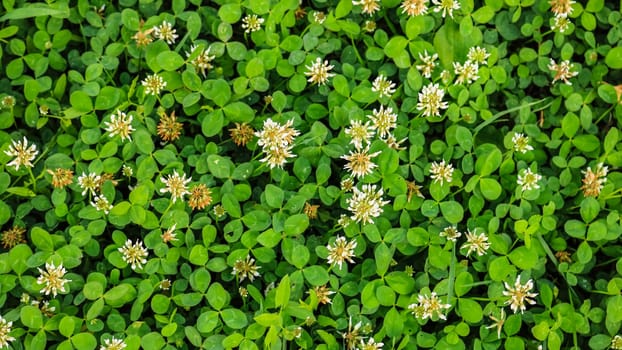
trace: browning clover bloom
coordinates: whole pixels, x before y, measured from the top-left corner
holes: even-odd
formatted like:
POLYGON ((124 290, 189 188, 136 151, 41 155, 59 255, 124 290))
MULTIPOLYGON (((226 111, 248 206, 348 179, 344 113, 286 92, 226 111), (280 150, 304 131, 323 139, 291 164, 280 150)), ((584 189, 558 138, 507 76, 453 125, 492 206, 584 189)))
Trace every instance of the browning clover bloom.
POLYGON ((137 48, 138 47, 144 47, 151 43, 153 39, 151 35, 153 33, 154 29, 155 28, 151 28, 146 30, 142 30, 145 21, 141 20, 140 25, 139 31, 131 38, 135 40, 137 48))
POLYGON ((465 83, 470 84, 478 79, 479 79, 478 73, 479 69, 477 63, 472 62, 468 60, 462 65, 457 62, 453 62, 454 72, 457 76, 455 84, 461 84, 465 83))
POLYGON ((327 259, 328 263, 332 265, 330 266, 338 265, 341 270, 343 262, 355 263, 354 262, 351 257, 355 257, 354 249, 355 249, 358 243, 354 240, 347 242, 346 238, 342 236, 338 236, 334 243, 331 246, 330 244, 326 246, 329 252, 327 259))
POLYGON ((240 124, 236 122, 234 128, 229 129, 230 135, 234 143, 238 146, 245 146, 252 138, 255 133, 254 129, 245 123, 240 124))
POLYGON ((428 9, 428 0, 404 0, 401 5, 402 11, 410 16, 414 16, 423 15, 427 13, 428 9))
POLYGON ((353 327, 352 325, 352 318, 350 315, 347 332, 340 333, 344 339, 346 343, 346 350, 352 350, 356 349, 357 344, 363 341, 363 337, 364 336, 360 335, 362 323, 361 321, 357 322, 353 327))
POLYGON ((236 275, 237 278, 239 278, 239 282, 241 282, 246 278, 248 278, 250 282, 253 282, 254 278, 260 276, 260 273, 258 271, 259 267, 255 265, 255 259, 251 258, 248 254, 245 260, 239 259, 235 262, 233 267, 232 274, 236 275))
POLYGON ((109 212, 112 208, 113 207, 108 200, 103 194, 99 194, 101 195, 95 195, 93 199, 94 200, 89 203, 99 211, 103 211, 105 214, 109 214, 109 212))
POLYGON ((182 172, 181 177, 179 174, 176 169, 172 175, 169 174, 167 178, 161 177, 160 181, 166 185, 166 187, 159 190, 162 193, 170 192, 174 204, 178 198, 179 199, 183 200, 184 195, 189 194, 188 190, 187 185, 191 180, 190 178, 186 178, 186 175, 182 172))
POLYGON ((369 145, 363 149, 351 151, 349 155, 345 155, 340 158, 344 159, 348 161, 344 168, 350 171, 351 175, 359 178, 372 173, 374 168, 378 166, 370 159, 380 154, 380 151, 372 153, 369 153, 369 145))
POLYGON ((435 182, 439 182, 442 186, 444 181, 450 183, 452 180, 453 171, 454 171, 452 164, 448 163, 445 163, 445 159, 440 162, 441 163, 433 162, 430 169, 431 177, 435 182))
POLYGON ((100 346, 100 350, 121 350, 127 347, 126 343, 121 339, 118 339, 114 337, 110 338, 112 339, 108 339, 104 340, 104 344, 100 346))
POLYGON ((427 51, 424 51, 424 54, 419 53, 419 58, 423 61, 423 65, 417 65, 415 69, 419 70, 424 77, 429 79, 430 78, 433 71, 436 66, 436 61, 438 58, 438 56, 435 52, 432 56, 428 55, 427 51))
POLYGON ((171 142, 177 140, 180 136, 183 129, 183 124, 177 121, 177 117, 175 115, 175 111, 172 111, 170 115, 167 115, 163 110, 160 114, 160 121, 157 127, 157 133, 163 141, 167 142, 171 142))
POLYGON ((432 319, 437 318, 441 319, 446 320, 446 316, 442 310, 451 308, 451 304, 443 304, 437 295, 436 292, 432 292, 429 296, 420 294, 418 296, 418 303, 412 304, 408 306, 412 313, 418 318, 424 320, 428 318, 432 319))
POLYGON ((423 87, 422 91, 418 93, 419 101, 416 107, 421 111, 423 111, 423 116, 428 116, 426 117, 435 116, 440 117, 440 109, 448 109, 448 103, 441 101, 445 93, 444 90, 439 87, 439 84, 431 83, 424 87, 423 87))
POLYGON ((211 192, 209 188, 204 184, 198 184, 193 187, 190 191, 188 203, 193 210, 197 209, 201 210, 210 205, 212 201, 211 192))
POLYGON ((449 226, 440 232, 440 236, 442 237, 446 237, 446 239, 451 241, 456 242, 459 237, 461 236, 461 232, 459 232, 456 226, 449 226))
POLYGON ((432 3, 437 6, 434 8, 434 12, 441 12, 442 17, 445 18, 446 15, 449 15, 449 17, 453 18, 453 11, 455 10, 459 10, 460 8, 460 3, 456 0, 432 0, 432 3))
POLYGON ((376 12, 380 10, 381 6, 378 0, 361 0, 359 1, 352 1, 352 4, 356 6, 357 5, 361 5, 362 7, 362 13, 365 13, 371 16, 372 15, 376 12))
POLYGON ((415 195, 420 198, 425 199, 425 198, 421 191, 422 186, 416 184, 416 182, 412 181, 408 181, 407 184, 407 200, 409 203, 412 199, 414 195, 415 195))
POLYGON ((307 202, 306 201, 303 209, 303 213, 310 219, 316 219, 318 215, 317 212, 320 206, 321 205, 313 205, 307 202))
POLYGON ((528 151, 534 150, 533 149, 533 148, 529 143, 529 137, 521 133, 514 133, 513 137, 512 138, 512 142, 514 145, 514 151, 520 152, 524 154, 528 151))
POLYGON ((47 171, 52 177, 52 183, 53 187, 61 189, 68 185, 70 185, 73 181, 73 171, 69 169, 59 168, 54 169, 56 170, 47 169, 47 171))
POLYGON ((165 21, 159 26, 153 27, 154 35, 157 38, 165 41, 169 44, 174 44, 176 39, 178 36, 175 29, 173 29, 171 23, 165 21))
POLYGON ((494 323, 488 326, 486 326, 487 329, 496 328, 498 339, 500 339, 503 326, 505 322, 506 316, 505 312, 503 308, 500 309, 500 314, 499 318, 496 317, 491 314, 489 317, 494 323))
POLYGON ((572 0, 552 0, 548 2, 551 6, 551 10, 555 15, 557 17, 568 17, 573 11, 572 4, 576 3, 572 0))
POLYGON ((489 248, 491 243, 488 243, 488 238, 486 234, 482 233, 477 236, 475 228, 472 234, 470 230, 467 230, 466 234, 467 242, 462 245, 461 249, 468 249, 466 254, 467 258, 473 252, 477 252, 478 256, 484 255, 489 248))
POLYGON ((332 304, 332 301, 330 297, 333 294, 335 294, 335 292, 330 290, 326 285, 321 285, 323 286, 315 286, 313 290, 316 294, 318 301, 319 304, 332 304))
POLYGON ((517 184, 521 186, 521 191, 526 191, 534 189, 538 189, 540 188, 537 182, 542 179, 542 176, 536 173, 532 172, 530 168, 523 169, 522 174, 519 174, 517 178, 517 184))
POLYGON ((535 298, 539 293, 531 293, 533 286, 533 282, 530 278, 524 286, 520 282, 520 276, 517 276, 514 286, 510 286, 506 281, 504 284, 506 289, 503 293, 503 295, 511 297, 504 303, 509 305, 514 313, 518 313, 519 308, 522 314, 526 309, 525 302, 532 305, 536 303, 532 298, 535 298))
POLYGON ((142 84, 145 88, 145 94, 149 95, 153 95, 155 96, 159 95, 161 91, 167 84, 162 77, 156 74, 151 74, 146 77, 142 82, 142 84))
POLYGON ((117 109, 116 115, 113 113, 110 117, 110 122, 103 122, 106 126, 105 130, 109 133, 109 137, 113 137, 118 134, 121 138, 122 141, 126 139, 131 140, 130 134, 135 130, 131 124, 133 119, 131 115, 129 117, 123 112, 117 109))
POLYGON ((578 75, 578 72, 574 71, 570 71, 573 69, 573 64, 571 64, 569 60, 565 60, 558 64, 551 58, 548 68, 555 73, 555 75, 552 84, 561 79, 566 85, 573 85, 568 79, 578 75))
POLYGON ((172 226, 163 233, 162 232, 161 238, 164 243, 167 243, 173 241, 177 241, 175 230, 176 228, 176 224, 173 224, 172 226))
POLYGON ((369 337, 368 342, 366 344, 362 338, 360 344, 359 349, 362 350, 381 350, 384 344, 385 343, 380 342, 376 342, 373 337, 369 337))
POLYGON ((5 317, 0 316, 0 349, 4 348, 8 348, 9 344, 9 342, 15 341, 15 338, 9 335, 12 329, 12 322, 7 320, 3 318, 5 317))
POLYGON ((351 219, 358 223, 361 222, 364 224, 369 223, 373 224, 374 223, 373 219, 381 215, 383 211, 382 207, 390 202, 382 199, 383 191, 382 187, 376 191, 376 185, 364 184, 361 190, 353 186, 353 196, 346 200, 349 209, 352 213, 351 219))
MULTIPOLYGON (((196 71, 200 72, 205 78, 209 70, 213 68, 213 65, 210 63, 215 59, 215 55, 210 55, 210 46, 206 49, 202 49, 198 55, 193 59, 192 59, 191 63, 194 67, 196 71)), ((191 45, 190 52, 186 52, 187 58, 190 58, 199 47, 196 45, 191 45)))
POLYGON ((585 197, 598 197, 604 185, 607 180, 606 178, 608 171, 608 167, 604 166, 603 163, 599 163, 596 167, 594 171, 589 166, 586 170, 581 172, 584 174, 584 178, 582 179, 583 185, 580 187, 583 191, 585 197))
POLYGON ((19 244, 26 242, 24 238, 25 229, 18 226, 14 226, 10 229, 6 230, 2 233, 2 239, 1 237, 2 244, 5 249, 9 249, 19 244))
POLYGON ((367 120, 364 125, 360 120, 350 120, 350 127, 345 129, 345 134, 351 137, 350 143, 354 145, 356 149, 360 149, 363 147, 363 143, 369 144, 371 139, 375 133, 375 127, 368 125, 371 123, 367 120))
POLYGON ((379 137, 383 139, 391 133, 391 129, 396 128, 397 114, 393 113, 393 109, 390 107, 385 108, 381 105, 379 110, 374 109, 373 114, 369 117, 377 131, 379 137))
POLYGON ((123 247, 119 247, 118 250, 122 255, 122 259, 131 266, 132 270, 141 269, 147 262, 148 250, 143 246, 143 242, 137 239, 135 244, 132 244, 132 240, 128 239, 123 247))
POLYGON ((54 263, 45 263, 46 271, 40 268, 37 268, 41 275, 38 277, 37 282, 39 284, 44 284, 44 288, 40 291, 48 296, 51 292, 55 298, 59 291, 63 293, 66 292, 65 284, 72 281, 63 278, 66 272, 65 268, 60 264, 59 266, 55 266, 54 263))
POLYGON ((395 86, 396 84, 387 79, 382 73, 372 82, 372 91, 380 93, 379 94, 380 99, 385 96, 390 98, 395 91, 395 86))
POLYGON ((16 141, 12 140, 12 145, 9 146, 8 150, 4 150, 6 155, 16 157, 12 161, 7 164, 7 166, 14 166, 16 171, 22 166, 27 168, 31 168, 34 166, 32 162, 34 160, 38 153, 36 145, 34 143, 30 145, 28 144, 29 142, 25 136, 24 136, 22 141, 16 141))
POLYGON ((95 194, 97 189, 98 189, 101 178, 102 177, 91 172, 87 175, 84 171, 81 176, 78 177, 78 185, 83 189, 82 195, 86 195, 89 190, 93 194, 95 194))
POLYGON ((250 15, 248 15, 243 18, 242 23, 243 21, 242 28, 245 29, 245 33, 249 33, 253 32, 258 31, 261 29, 261 25, 264 23, 264 19, 254 14, 250 15))
POLYGON ((322 61, 321 57, 317 57, 315 61, 309 66, 305 66, 306 70, 305 75, 309 76, 308 82, 315 84, 322 85, 326 83, 331 76, 332 78, 335 74, 329 71, 335 67, 329 64, 327 60, 322 61))

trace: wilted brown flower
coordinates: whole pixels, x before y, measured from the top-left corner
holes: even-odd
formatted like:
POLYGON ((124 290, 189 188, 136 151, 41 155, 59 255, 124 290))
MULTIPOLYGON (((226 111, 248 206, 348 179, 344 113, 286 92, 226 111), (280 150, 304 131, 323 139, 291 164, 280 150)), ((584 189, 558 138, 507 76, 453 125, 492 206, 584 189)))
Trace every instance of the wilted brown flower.
POLYGON ((164 142, 174 141, 178 139, 180 135, 183 128, 183 124, 177 121, 177 117, 175 115, 175 111, 172 111, 170 115, 167 115, 164 111, 160 115, 160 121, 157 127, 157 132, 164 142))
POLYGON ((304 207, 303 209, 303 213, 310 219, 316 219, 317 217, 317 211, 320 206, 321 205, 313 205, 306 202, 304 207))
POLYGON ((240 124, 240 123, 235 122, 236 127, 229 129, 231 138, 237 146, 244 146, 251 140, 255 133, 254 129, 245 123, 240 124))
POLYGON ((58 188, 63 188, 68 185, 70 185, 73 181, 73 170, 61 168, 57 168, 54 170, 47 169, 47 171, 52 177, 52 183, 53 187, 58 188))
POLYGON ((144 22, 145 21, 141 19, 139 27, 139 31, 133 36, 132 37, 136 42, 137 47, 144 47, 151 43, 153 40, 153 36, 152 38, 151 34, 154 30, 154 28, 146 29, 148 30, 143 30, 144 22))
POLYGON ((13 226, 11 229, 7 230, 2 233, 2 238, 1 240, 4 248, 9 249, 19 244, 26 242, 24 238, 25 229, 18 226, 13 226))
POLYGON ((193 210, 198 208, 199 210, 204 208, 210 205, 212 201, 211 192, 209 188, 204 184, 198 184, 193 187, 190 192, 188 203, 193 210))

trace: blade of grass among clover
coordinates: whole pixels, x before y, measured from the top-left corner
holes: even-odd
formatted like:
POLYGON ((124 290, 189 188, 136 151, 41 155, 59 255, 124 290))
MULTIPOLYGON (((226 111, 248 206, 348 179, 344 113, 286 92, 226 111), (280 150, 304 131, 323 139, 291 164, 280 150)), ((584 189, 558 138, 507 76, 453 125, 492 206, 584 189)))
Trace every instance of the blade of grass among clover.
MULTIPOLYGON (((548 98, 544 98, 539 100, 528 103, 524 103, 519 106, 514 107, 500 112, 494 115, 480 124, 474 129, 473 134, 473 138, 484 128, 489 125, 497 121, 501 117, 505 115, 510 113, 515 112, 524 108, 533 106, 539 104, 548 100, 548 98)), ((548 108, 552 103, 551 101, 545 105, 533 111, 536 112, 548 108)))

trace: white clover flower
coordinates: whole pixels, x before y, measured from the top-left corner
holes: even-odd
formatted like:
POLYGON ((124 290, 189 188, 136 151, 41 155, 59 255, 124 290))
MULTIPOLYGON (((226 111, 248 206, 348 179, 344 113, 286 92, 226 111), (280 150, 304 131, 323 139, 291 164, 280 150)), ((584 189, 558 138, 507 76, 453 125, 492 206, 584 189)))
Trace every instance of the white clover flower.
POLYGON ((169 44, 174 44, 178 36, 175 29, 173 29, 171 23, 165 21, 159 26, 153 27, 154 36, 160 39, 165 41, 169 44))
POLYGON ((380 99, 385 96, 390 98, 393 93, 395 93, 395 86, 396 84, 387 79, 384 75, 380 74, 372 83, 372 91, 380 93, 379 94, 380 99))
POLYGON ((406 0, 402 2, 401 6, 402 10, 402 13, 406 13, 410 16, 415 16, 427 14, 428 10, 428 0, 406 0))
POLYGON ((255 277, 260 277, 260 273, 257 271, 260 267, 255 265, 255 259, 251 258, 248 254, 245 260, 237 259, 233 267, 232 274, 236 275, 239 279, 239 282, 242 282, 247 277, 251 283, 255 277))
MULTIPOLYGON (((196 71, 200 72, 205 78, 209 70, 213 68, 213 65, 210 63, 215 59, 215 55, 210 55, 210 46, 206 49, 201 50, 199 54, 190 62, 194 67, 196 71)), ((195 45, 191 45, 190 52, 186 52, 186 56, 189 58, 199 48, 195 45)))
POLYGON ((453 18, 453 11, 455 10, 459 10, 460 8, 460 3, 456 0, 432 0, 432 3, 437 6, 434 8, 434 12, 441 12, 442 17, 445 18, 446 15, 449 15, 449 17, 453 18))
POLYGON ((132 270, 141 269, 147 262, 148 251, 144 246, 142 241, 137 239, 135 244, 132 244, 132 240, 128 239, 123 247, 119 247, 118 250, 122 255, 122 259, 131 266, 132 270))
POLYGON ((40 275, 37 280, 37 284, 44 284, 44 286, 40 293, 48 295, 51 294, 55 297, 59 291, 62 293, 66 292, 65 284, 72 281, 63 278, 66 272, 65 268, 61 264, 57 266, 53 263, 45 263, 46 270, 38 268, 40 275))
POLYGON ((93 194, 95 194, 101 180, 101 176, 97 175, 92 172, 87 175, 84 171, 81 176, 78 177, 78 183, 82 190, 83 190, 82 195, 86 195, 89 190, 93 194))
POLYGON ((191 181, 191 178, 186 178, 185 172, 180 175, 176 169, 173 174, 166 177, 168 178, 161 177, 160 181, 166 185, 166 187, 159 190, 162 193, 170 192, 174 204, 177 199, 184 200, 184 195, 191 193, 188 190, 187 184, 191 181))
POLYGON ((146 77, 142 82, 142 84, 145 88, 145 94, 157 96, 165 88, 167 84, 162 77, 156 74, 153 74, 146 77))
POLYGON ((487 59, 490 55, 485 48, 477 46, 478 47, 471 47, 467 55, 468 60, 476 64, 481 65, 486 65, 487 63, 487 59))
POLYGON ((380 138, 384 139, 391 134, 391 129, 396 127, 397 118, 397 114, 392 111, 394 110, 390 107, 384 108, 384 106, 380 106, 379 110, 374 109, 373 114, 369 117, 373 124, 380 138))
POLYGON ((7 166, 14 166, 16 171, 22 166, 27 168, 31 168, 34 166, 32 162, 35 158, 39 152, 38 153, 37 147, 34 143, 30 145, 28 144, 29 142, 25 136, 24 136, 22 141, 16 141, 12 140, 12 145, 9 146, 8 150, 4 150, 6 155, 15 157, 17 157, 7 164, 7 166))
POLYGON ((462 65, 456 62, 453 63, 454 71, 457 76, 455 84, 461 84, 465 83, 470 84, 478 79, 479 79, 478 72, 479 72, 479 68, 477 64, 468 60, 462 65))
POLYGON ((94 200, 89 203, 99 211, 103 211, 105 214, 109 214, 109 213, 113 206, 110 203, 106 197, 102 194, 100 195, 95 195, 93 199, 94 200))
POLYGON ((438 58, 438 56, 435 52, 434 54, 430 56, 427 52, 428 51, 424 51, 424 54, 419 53, 419 58, 423 61, 423 65, 417 65, 415 69, 419 70, 424 77, 430 79, 433 71, 436 66, 436 61, 438 58))
POLYGON ((446 163, 444 159, 439 163, 433 162, 430 169, 431 177, 435 182, 439 182, 442 186, 445 181, 449 183, 452 181, 452 177, 454 169, 451 163, 446 163))
POLYGON ((106 126, 105 130, 109 133, 109 137, 113 137, 118 134, 121 138, 122 141, 128 139, 131 143, 131 134, 134 129, 131 124, 133 119, 131 115, 127 116, 123 111, 117 110, 116 115, 112 114, 110 117, 110 122, 103 122, 106 126))
POLYGON ((416 107, 421 111, 423 111, 423 116, 426 117, 435 116, 440 117, 440 109, 448 109, 448 103, 441 101, 445 94, 444 90, 439 87, 439 84, 431 83, 424 87, 423 87, 422 91, 418 93, 419 101, 416 107))
POLYGON ((480 256, 484 255, 489 248, 491 243, 488 243, 488 236, 484 233, 477 235, 475 229, 472 234, 468 229, 466 233, 467 242, 462 245, 461 249, 468 249, 466 255, 468 258, 471 253, 476 252, 480 256))
POLYGON ((104 340, 104 344, 100 346, 100 350, 121 350, 127 347, 126 343, 121 339, 118 339, 114 337, 110 338, 112 339, 108 339, 104 340))
POLYGON ((381 215, 383 211, 382 207, 390 202, 382 200, 383 191, 382 187, 376 190, 376 185, 366 184, 362 186, 362 190, 358 190, 358 187, 353 187, 353 196, 346 200, 349 209, 352 213, 351 219, 356 222, 361 222, 364 224, 368 223, 372 224, 374 223, 373 219, 381 215))
POLYGON ((456 242, 459 237, 461 236, 461 232, 459 232, 456 226, 449 226, 440 232, 440 236, 442 237, 446 237, 446 239, 451 241, 456 242))
POLYGON ((529 292, 533 289, 533 282, 530 278, 524 286, 520 282, 520 276, 517 276, 514 286, 510 286, 506 281, 504 284, 506 289, 503 293, 503 295, 511 297, 504 303, 509 304, 514 313, 518 313, 519 308, 522 314, 526 309, 525 302, 532 305, 536 303, 532 298, 535 298, 539 293, 533 293, 529 292))
POLYGON ((375 126, 370 125, 370 121, 366 121, 364 125, 360 120, 350 120, 350 127, 345 129, 345 134, 351 137, 350 143, 354 145, 357 150, 363 148, 363 144, 369 144, 371 139, 375 133, 375 126))
POLYGON ((443 304, 437 295, 436 292, 432 292, 429 296, 420 294, 418 296, 418 303, 410 304, 408 307, 415 316, 423 320, 430 318, 436 317, 440 319, 446 320, 446 316, 443 310, 451 309, 451 304, 443 304))
POLYGON ((315 61, 309 66, 305 66, 306 70, 305 75, 309 76, 308 82, 315 84, 320 85, 326 84, 329 78, 334 76, 335 74, 329 71, 335 67, 329 63, 326 59, 322 62, 321 58, 317 57, 315 61))
POLYGON ((517 178, 517 183, 521 188, 522 191, 526 191, 534 189, 539 189, 538 181, 542 179, 542 176, 536 173, 533 173, 530 168, 523 169, 522 174, 519 174, 517 178))
POLYGON ((361 4, 362 8, 362 13, 365 13, 371 16, 381 8, 380 1, 376 0, 364 0, 356 1, 356 0, 351 3, 356 6, 361 4))
POLYGON ((345 169, 349 170, 352 176, 359 178, 372 173, 374 168, 378 166, 371 159, 376 156, 380 154, 380 152, 369 153, 369 145, 362 149, 357 149, 353 151, 350 151, 349 155, 345 155, 340 158, 347 160, 349 162, 345 165, 345 169))
POLYGON ((553 24, 552 29, 553 31, 557 30, 561 33, 563 33, 568 29, 571 22, 568 18, 569 17, 560 17, 556 16, 553 20, 553 24))
POLYGON ((518 152, 520 152, 524 154, 528 151, 530 151, 534 149, 530 144, 529 146, 529 137, 521 133, 514 133, 514 134, 512 138, 512 142, 514 145, 514 150, 518 152))
POLYGON ((355 257, 354 250, 358 243, 354 240, 347 242, 346 238, 342 236, 338 236, 334 243, 332 245, 328 245, 325 247, 329 250, 329 254, 327 258, 328 263, 332 265, 332 266, 337 265, 341 268, 344 262, 354 263, 351 257, 355 257))
POLYGON ((9 342, 11 342, 17 340, 13 337, 9 335, 12 329, 12 323, 11 321, 7 321, 4 317, 0 316, 0 349, 7 348, 9 347, 9 342))
POLYGON ((254 14, 252 14, 244 17, 242 21, 243 22, 242 27, 245 31, 245 33, 250 33, 261 30, 261 26, 264 22, 264 19, 254 14))

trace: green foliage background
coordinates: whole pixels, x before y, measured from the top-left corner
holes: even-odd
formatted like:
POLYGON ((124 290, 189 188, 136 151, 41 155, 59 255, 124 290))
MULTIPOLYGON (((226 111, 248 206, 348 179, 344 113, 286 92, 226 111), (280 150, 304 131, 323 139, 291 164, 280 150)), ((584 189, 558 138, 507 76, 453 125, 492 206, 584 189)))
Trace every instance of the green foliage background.
POLYGON ((113 336, 124 341, 129 349, 298 349, 345 349, 344 336, 360 321, 359 336, 384 343, 384 349, 537 349, 607 349, 620 331, 622 319, 621 172, 622 165, 620 87, 622 60, 622 15, 619 4, 597 0, 573 3, 567 31, 554 31, 550 2, 543 0, 462 0, 452 19, 430 9, 426 15, 409 17, 395 0, 379 1, 381 9, 370 16, 351 1, 244 0, 203 2, 199 0, 50 1, 46 3, 3 0, 0 21, 0 99, 14 96, 15 106, 3 106, 0 115, 0 223, 4 232, 15 226, 26 228, 25 243, 0 249, 0 316, 12 323, 12 349, 95 349, 113 336), (394 134, 405 149, 397 150, 375 140, 377 170, 358 181, 383 187, 388 204, 373 224, 338 225, 341 214, 351 215, 340 182, 348 176, 342 156, 352 148, 344 131, 352 120, 363 120, 381 105, 391 107, 399 114, 394 134), (265 166, 255 136, 245 147, 234 144, 228 130, 245 122, 258 131, 268 117, 283 123, 291 119, 299 134, 292 149, 295 156, 282 169, 265 166), (109 214, 96 210, 75 180, 66 188, 54 189, 48 170, 59 168, 114 175, 101 189, 113 206, 109 214), (419 91, 430 81, 417 70, 422 52, 437 53, 440 61, 433 79, 445 90, 448 107, 440 117, 423 117, 417 107, 419 91), (210 187, 214 201, 207 209, 193 210, 183 201, 172 202, 160 178, 176 171, 210 187), (491 54, 474 83, 456 85, 439 77, 443 69, 454 78, 453 62, 464 62, 472 46, 484 47, 491 54), (517 276, 535 281, 536 304, 514 315, 506 305, 504 281, 512 285, 517 276), (465 256, 464 235, 454 244, 438 234, 449 225, 485 233, 491 246, 486 254, 465 256), (36 279, 47 261, 66 267, 67 291, 55 297, 44 296, 36 279), (407 307, 434 290, 448 304, 447 319, 417 319, 407 307), (354 263, 334 267, 327 263, 328 248, 339 234, 357 242, 354 263), (40 150, 32 169, 10 167, 9 147, 24 136, 40 150), (171 22, 179 37, 172 46, 158 39, 140 48, 132 37, 165 21, 171 22), (128 239, 144 241, 150 255, 143 269, 132 270, 117 251, 128 239), (581 188, 585 170, 602 162, 610 171, 598 197, 585 197, 581 188), (180 139, 162 143, 157 133, 160 111, 175 113, 184 125, 180 139), (105 132, 105 124, 117 110, 133 115, 131 142, 105 132), (317 57, 328 60, 335 76, 322 86, 310 85, 304 72, 317 57), (191 45, 208 48, 215 58, 205 77, 192 65, 191 45), (249 255, 256 260, 261 277, 240 281, 231 268, 249 255), (455 168, 452 181, 441 185, 430 180, 430 165, 443 159, 455 168), (543 176, 538 190, 521 191, 515 180, 527 167, 543 176), (573 62, 571 85, 556 81, 550 60, 573 62), (160 96, 147 95, 140 81, 156 72, 167 82, 160 96), (398 86, 392 97, 379 97, 370 84, 381 73, 398 86), (513 151, 513 133, 527 134, 533 149, 525 154, 513 151), (252 13, 265 20, 259 31, 244 33, 241 20, 252 13), (508 315, 498 339, 496 328, 488 328, 504 306, 508 315), (320 303, 314 289, 324 285, 333 292, 330 304, 320 303), (24 294, 55 307, 51 314, 21 299, 24 294), (178 241, 163 243, 160 235, 175 224, 178 241), (316 219, 303 214, 305 203, 319 206, 316 219), (408 182, 421 185, 424 198, 409 194, 408 182), (321 24, 312 15, 319 10, 327 16, 321 24), (133 176, 122 175, 123 164, 133 169, 133 176), (163 279, 173 282, 169 291, 160 288, 163 279), (219 218, 213 208, 220 205, 227 213, 219 218))

